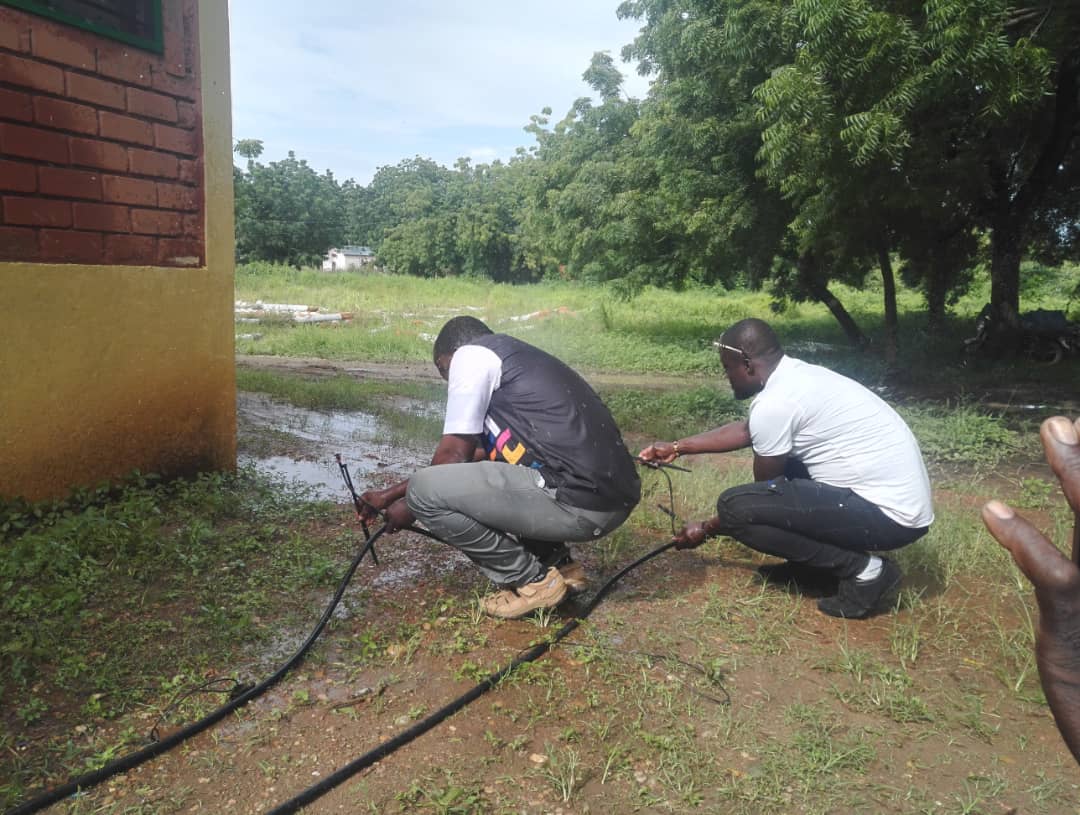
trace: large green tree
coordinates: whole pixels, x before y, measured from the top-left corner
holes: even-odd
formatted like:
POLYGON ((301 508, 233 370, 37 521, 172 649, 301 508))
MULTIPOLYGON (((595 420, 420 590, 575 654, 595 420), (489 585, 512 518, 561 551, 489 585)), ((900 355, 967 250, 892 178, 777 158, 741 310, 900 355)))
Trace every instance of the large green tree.
POLYGON ((237 147, 244 146, 249 156, 246 170, 235 169, 234 176, 236 223, 236 251, 239 261, 264 260, 298 266, 317 264, 330 247, 341 244, 344 235, 344 217, 339 186, 329 171, 319 174, 291 151, 284 160, 263 165, 254 161, 261 151, 261 144, 254 140, 242 140, 237 147), (247 145, 259 146, 258 153, 247 145))
POLYGON ((758 90, 766 122, 762 154, 770 178, 788 193, 814 231, 853 237, 859 232, 843 214, 857 212, 888 227, 892 243, 912 265, 925 287, 932 319, 940 319, 947 296, 966 282, 961 270, 970 263, 977 230, 990 234, 992 303, 1003 324, 1015 324, 1019 302, 1020 260, 1034 240, 1049 238, 1055 213, 1080 192, 1074 183, 1080 108, 1080 6, 1045 1, 1019 10, 1006 0, 793 0, 786 14, 800 42, 792 60, 775 72, 758 90))

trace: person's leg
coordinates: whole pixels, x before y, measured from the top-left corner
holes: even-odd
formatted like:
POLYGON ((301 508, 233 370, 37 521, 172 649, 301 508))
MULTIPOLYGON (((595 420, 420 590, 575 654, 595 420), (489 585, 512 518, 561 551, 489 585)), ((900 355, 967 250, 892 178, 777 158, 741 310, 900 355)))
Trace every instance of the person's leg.
POLYGON ((839 578, 835 595, 818 600, 818 607, 822 612, 836 617, 859 618, 867 616, 901 583, 900 567, 889 560, 870 556, 868 552, 894 549, 912 542, 925 533, 926 529, 907 529, 888 518, 879 508, 850 491, 802 479, 778 479, 734 488, 725 492, 718 501, 718 514, 725 523, 722 532, 759 551, 785 558, 792 566, 822 570, 839 578))
POLYGON ((433 534, 466 554, 490 580, 500 585, 518 587, 542 577, 546 570, 540 560, 521 543, 521 538, 543 541, 582 541, 598 538, 618 526, 626 517, 626 512, 608 513, 582 510, 557 502, 555 490, 546 486, 539 471, 500 462, 476 462, 433 466, 419 471, 410 478, 407 499, 411 511, 433 534))
POLYGON ((906 530, 883 514, 879 508, 847 490, 804 479, 780 479, 743 485, 726 490, 718 500, 717 513, 722 523, 721 533, 735 538, 753 549, 796 563, 830 572, 841 579, 859 574, 869 561, 868 552, 892 549, 905 545, 921 535, 923 530, 906 530))

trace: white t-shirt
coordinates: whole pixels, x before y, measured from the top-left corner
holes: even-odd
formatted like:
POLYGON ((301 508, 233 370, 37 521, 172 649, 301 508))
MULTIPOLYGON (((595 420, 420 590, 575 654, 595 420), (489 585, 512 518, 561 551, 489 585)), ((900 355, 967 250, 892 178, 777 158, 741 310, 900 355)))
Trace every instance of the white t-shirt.
POLYGON ((492 395, 501 382, 502 361, 498 355, 488 348, 476 345, 463 345, 454 352, 448 374, 448 391, 443 434, 473 435, 484 431, 484 422, 492 395))
POLYGON ((754 453, 763 456, 789 455, 802 461, 815 481, 848 489, 880 508, 888 517, 907 528, 928 527, 934 519, 929 479, 918 443, 903 419, 885 402, 862 385, 829 369, 784 356, 750 405, 749 428, 754 453))

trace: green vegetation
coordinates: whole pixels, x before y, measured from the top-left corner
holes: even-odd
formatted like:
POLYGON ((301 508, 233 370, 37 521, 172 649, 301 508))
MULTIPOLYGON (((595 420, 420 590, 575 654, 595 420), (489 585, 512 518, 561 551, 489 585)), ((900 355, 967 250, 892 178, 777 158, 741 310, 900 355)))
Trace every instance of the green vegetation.
MULTIPOLYGON (((1040 815, 1066 811, 1078 794, 1073 769, 1046 715, 1032 651, 1036 611, 1030 591, 979 521, 976 506, 992 494, 1029 508, 1062 544, 1073 522, 1047 478, 1024 468, 1035 455, 1034 421, 964 396, 1011 381, 1075 382, 1075 361, 1048 368, 958 366, 943 349, 954 341, 936 335, 908 348, 901 410, 919 437, 934 475, 937 519, 930 535, 897 553, 906 577, 895 613, 853 624, 819 617, 809 598, 761 586, 751 576, 761 559, 729 540, 655 560, 630 577, 567 642, 413 746, 342 788, 346 809, 383 812, 634 811, 962 813, 1013 807, 1040 815)), ((220 703, 238 680, 263 678, 313 625, 360 535, 349 507, 315 503, 304 492, 246 471, 163 484, 148 476, 45 504, 7 503, 0 510, 0 691, 7 700, 0 733, 0 808, 25 800, 44 779, 57 782, 134 749, 162 714, 165 726, 187 722, 220 703)), ((430 369, 430 338, 452 313, 475 313, 590 372, 629 439, 645 440, 689 434, 743 414, 718 372, 709 339, 742 315, 765 314, 797 353, 876 384, 887 368, 877 353, 851 351, 825 308, 804 302, 772 315, 767 292, 644 289, 629 300, 573 282, 511 287, 468 279, 328 275, 261 265, 240 269, 238 298, 315 303, 358 313, 351 326, 267 328, 279 353, 304 355, 317 346, 361 363, 416 362, 430 379, 385 381, 345 374, 284 375, 240 366, 237 385, 308 409, 358 411, 379 417, 408 448, 428 448, 438 436, 444 385, 430 369)), ((525 623, 496 623, 478 611, 484 580, 430 542, 401 535, 379 544, 380 565, 350 587, 347 604, 301 669, 276 692, 211 732, 211 742, 163 758, 164 774, 137 774, 62 805, 71 813, 166 812, 277 800, 440 706, 550 632, 563 615, 547 614, 525 623), (242 776, 260 781, 250 796, 235 785, 242 776)), ((674 496, 660 473, 643 472, 644 499, 627 524, 577 555, 599 579, 670 538, 673 510, 679 522, 701 519, 724 488, 744 481, 749 463, 746 453, 686 460, 693 472, 674 473, 674 496)), ((1049 270, 1024 293, 1032 305, 1060 296, 1065 271, 1049 270)), ((864 325, 876 326, 876 293, 844 290, 864 325)), ((258 436, 259 455, 297 448, 297 441, 284 430, 258 436)), ((920 325, 916 291, 900 288, 901 320, 920 325)), ((954 338, 981 301, 978 292, 958 301, 954 338)))
MULTIPOLYGON (((617 13, 640 22, 640 33, 623 52, 654 80, 646 99, 626 98, 613 56, 598 51, 582 75, 593 90, 556 121, 546 107, 525 126, 536 142, 508 162, 474 165, 463 157, 451 170, 419 156, 379 170, 367 186, 319 175, 294 157, 264 166, 256 162, 262 145, 252 138, 236 145, 248 166, 236 172, 239 258, 301 264, 336 243, 366 243, 390 272, 436 278, 476 276, 495 282, 608 281, 627 294, 646 286, 751 288, 769 284, 774 303, 826 302, 848 341, 862 343, 867 334, 840 284, 859 289, 876 280, 885 327, 879 339, 891 364, 896 343, 910 344, 913 328, 896 319, 894 287, 898 282, 920 291, 920 309, 933 332, 942 328, 953 300, 969 291, 977 268, 988 270, 996 327, 1015 328, 1029 272, 1021 262, 1077 260, 1080 210, 1079 61, 1076 55, 1080 18, 1074 4, 1037 3, 1017 9, 1007 0, 940 0, 927 4, 880 0, 625 0, 617 13)), ((1078 299, 1075 278, 1065 295, 1078 299)))
MULTIPOLYGON (((519 336, 550 351, 580 370, 697 376, 720 373, 716 355, 709 342, 733 322, 751 315, 769 319, 803 358, 827 364, 872 385, 884 379, 888 370, 902 370, 907 382, 954 384, 959 376, 975 387, 984 382, 1002 383, 1003 377, 1068 382, 1070 365, 1034 370, 1027 362, 975 361, 964 369, 963 338, 972 334, 975 316, 988 298, 989 282, 983 271, 976 274, 969 294, 955 302, 954 315, 939 330, 929 331, 917 290, 900 287, 897 297, 906 340, 899 348, 896 366, 886 364, 879 341, 884 333, 878 288, 854 289, 836 286, 872 341, 869 351, 853 351, 825 305, 793 302, 777 313, 770 308, 770 292, 698 287, 679 292, 646 287, 628 300, 612 288, 553 282, 527 286, 500 284, 473 278, 429 280, 401 275, 329 274, 261 263, 237 268, 237 298, 250 301, 303 303, 355 315, 348 323, 304 325, 274 322, 258 327, 261 338, 237 340, 239 353, 430 364, 430 343, 448 317, 463 313, 479 316, 497 330, 519 336)), ((1039 283, 1025 290, 1024 309, 1062 307, 1061 292, 1075 280, 1076 267, 1040 269, 1039 283)))

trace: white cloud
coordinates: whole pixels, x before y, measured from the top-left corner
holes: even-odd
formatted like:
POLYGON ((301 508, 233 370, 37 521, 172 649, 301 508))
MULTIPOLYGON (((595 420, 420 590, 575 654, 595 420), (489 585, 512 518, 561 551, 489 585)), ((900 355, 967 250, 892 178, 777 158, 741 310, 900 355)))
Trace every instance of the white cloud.
POLYGON ((619 51, 636 34, 637 22, 619 21, 609 0, 550 0, 544 3, 467 0, 453 4, 432 0, 407 0, 393 4, 353 3, 342 0, 310 0, 303 4, 281 0, 231 0, 234 130, 238 137, 263 138, 270 160, 290 149, 319 167, 318 155, 342 161, 342 165, 327 164, 340 178, 354 175, 364 184, 375 167, 419 154, 447 163, 464 154, 478 161, 510 157, 515 146, 530 146, 531 138, 522 131, 530 116, 549 105, 560 118, 577 97, 592 93, 580 77, 595 50, 609 50, 627 78, 625 87, 631 95, 643 96, 648 84, 629 66, 620 63, 619 51))

